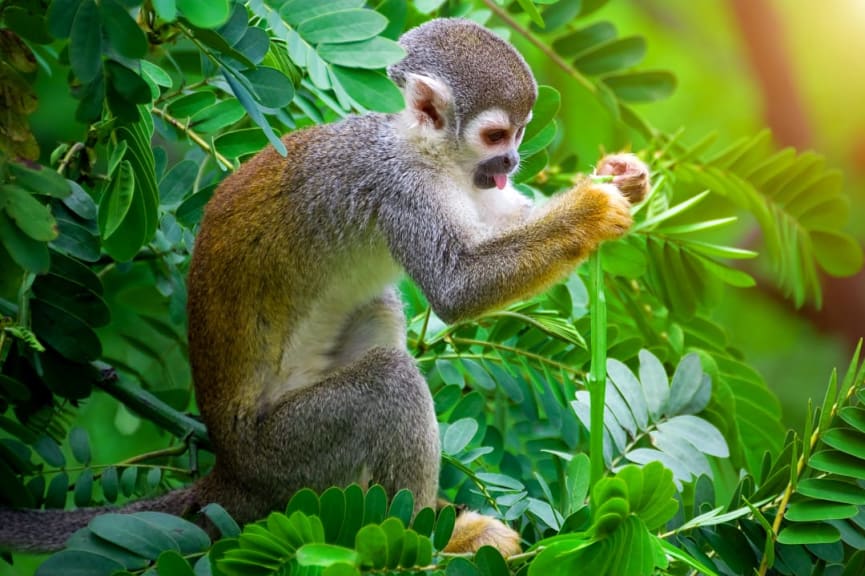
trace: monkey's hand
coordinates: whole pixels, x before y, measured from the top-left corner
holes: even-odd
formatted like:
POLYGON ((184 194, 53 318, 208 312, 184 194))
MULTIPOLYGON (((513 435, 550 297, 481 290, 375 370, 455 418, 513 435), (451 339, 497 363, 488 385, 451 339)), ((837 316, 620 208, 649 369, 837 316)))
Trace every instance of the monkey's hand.
POLYGON ((451 538, 443 552, 450 553, 474 553, 481 547, 486 545, 493 546, 506 558, 521 552, 520 537, 518 533, 497 519, 466 510, 458 515, 451 538))
POLYGON ((606 156, 600 160, 595 172, 599 176, 613 176, 612 184, 633 204, 642 200, 648 193, 650 184, 649 179, 649 168, 633 154, 621 153, 606 156))

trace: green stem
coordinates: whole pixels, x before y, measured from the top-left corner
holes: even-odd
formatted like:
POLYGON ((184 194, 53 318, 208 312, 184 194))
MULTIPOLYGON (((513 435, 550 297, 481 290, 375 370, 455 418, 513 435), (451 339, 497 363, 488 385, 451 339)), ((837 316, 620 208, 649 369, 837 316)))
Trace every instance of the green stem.
POLYGON ((588 384, 591 410, 590 433, 590 467, 592 485, 600 480, 604 474, 605 469, 603 453, 604 414, 605 400, 607 332, 606 304, 601 255, 597 250, 589 259, 591 304, 591 363, 588 384))
POLYGON ((122 381, 113 370, 108 370, 98 384, 101 389, 117 399, 137 414, 155 423, 160 427, 179 438, 183 438, 195 443, 198 447, 208 450, 212 449, 205 425, 198 420, 176 410, 139 386, 133 385, 122 381))

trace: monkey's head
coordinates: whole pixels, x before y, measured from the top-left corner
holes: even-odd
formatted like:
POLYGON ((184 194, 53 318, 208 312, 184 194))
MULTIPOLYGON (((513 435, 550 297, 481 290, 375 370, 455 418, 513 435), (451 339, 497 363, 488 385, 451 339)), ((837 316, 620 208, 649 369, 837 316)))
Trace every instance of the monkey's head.
POLYGON ((511 173, 519 166, 519 156, 517 150, 537 96, 537 86, 531 71, 523 58, 510 44, 476 23, 460 19, 436 19, 404 34, 399 41, 408 54, 403 60, 387 69, 391 79, 403 89, 406 105, 405 115, 410 118, 412 127, 424 138, 444 143, 477 188, 504 188, 511 173))

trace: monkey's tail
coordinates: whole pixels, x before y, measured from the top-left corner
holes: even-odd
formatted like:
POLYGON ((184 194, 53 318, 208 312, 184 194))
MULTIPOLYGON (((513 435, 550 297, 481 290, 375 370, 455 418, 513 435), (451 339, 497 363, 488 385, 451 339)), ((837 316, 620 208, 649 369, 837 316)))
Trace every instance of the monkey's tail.
POLYGON ((91 519, 98 515, 108 513, 132 513, 142 511, 156 511, 179 515, 183 515, 193 507, 196 500, 194 485, 174 490, 161 496, 132 502, 122 507, 104 506, 71 510, 41 510, 0 508, 0 550, 38 553, 51 552, 62 548, 73 533, 88 524, 91 519))

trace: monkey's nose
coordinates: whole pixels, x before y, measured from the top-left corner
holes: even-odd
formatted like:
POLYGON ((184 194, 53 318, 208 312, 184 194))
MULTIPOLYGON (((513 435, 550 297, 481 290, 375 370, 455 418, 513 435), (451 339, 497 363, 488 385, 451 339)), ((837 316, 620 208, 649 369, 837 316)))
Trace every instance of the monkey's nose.
POLYGON ((505 169, 509 171, 518 165, 519 161, 519 155, 514 151, 510 151, 502 157, 502 164, 505 169))

